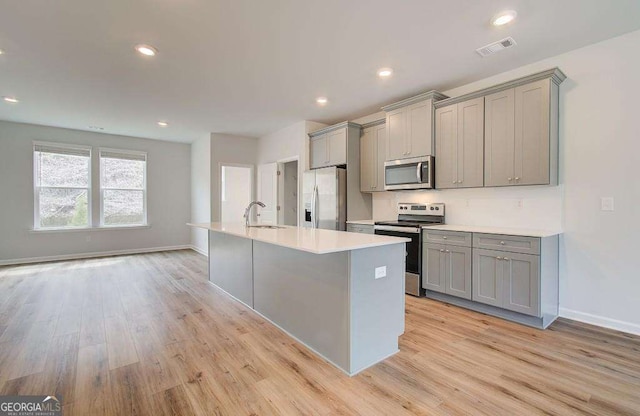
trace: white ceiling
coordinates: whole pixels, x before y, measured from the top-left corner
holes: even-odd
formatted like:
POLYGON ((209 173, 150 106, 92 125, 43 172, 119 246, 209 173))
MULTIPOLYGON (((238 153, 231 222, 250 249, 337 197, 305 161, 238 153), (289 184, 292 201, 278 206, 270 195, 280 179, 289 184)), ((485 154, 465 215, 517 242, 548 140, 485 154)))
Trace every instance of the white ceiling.
POLYGON ((640 1, 636 0, 386 0, 55 0, 0 0, 0 48, 7 52, 0 56, 0 96, 16 96, 22 101, 14 106, 0 101, 0 119, 87 130, 90 125, 101 126, 109 133, 188 142, 215 132, 259 137, 302 119, 331 123, 376 112, 380 106, 428 89, 443 90, 640 28, 640 1), (507 36, 513 36, 519 45, 487 58, 478 57, 474 49, 507 36), (490 27, 489 20, 496 12, 509 9, 518 11, 517 22, 502 28, 490 27), (156 58, 144 58, 133 51, 134 44, 149 43, 160 51, 156 58), (382 81, 376 77, 376 69, 389 66, 396 70, 392 79, 382 81), (331 100, 326 107, 318 107, 314 99, 322 94, 331 100), (155 122, 167 119, 171 126, 160 129, 155 122))

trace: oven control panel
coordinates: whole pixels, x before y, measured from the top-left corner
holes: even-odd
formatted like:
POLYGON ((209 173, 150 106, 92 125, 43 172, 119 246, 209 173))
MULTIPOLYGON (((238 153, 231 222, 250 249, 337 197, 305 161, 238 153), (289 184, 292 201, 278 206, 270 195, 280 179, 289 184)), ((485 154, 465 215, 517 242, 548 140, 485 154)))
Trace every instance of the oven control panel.
POLYGON ((398 214, 403 215, 417 215, 444 216, 445 210, 445 204, 441 203, 422 204, 418 203, 399 203, 397 209, 398 214))

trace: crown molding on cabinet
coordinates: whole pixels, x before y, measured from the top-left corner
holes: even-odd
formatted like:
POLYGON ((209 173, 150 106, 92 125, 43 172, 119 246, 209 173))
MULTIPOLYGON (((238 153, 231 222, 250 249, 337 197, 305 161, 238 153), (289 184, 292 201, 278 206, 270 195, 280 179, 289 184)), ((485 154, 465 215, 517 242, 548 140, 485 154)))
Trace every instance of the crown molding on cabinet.
POLYGON ((361 125, 362 130, 366 129, 380 125, 381 125, 386 123, 386 119, 381 119, 373 121, 361 125))
POLYGON ((312 132, 308 134, 310 138, 312 138, 329 132, 343 128, 356 128, 360 129, 362 125, 352 122, 346 121, 337 124, 322 128, 322 129, 312 132))
POLYGON ((432 90, 403 100, 384 106, 381 109, 386 112, 388 112, 400 108, 405 107, 412 104, 430 99, 432 99, 434 102, 448 98, 449 97, 435 90, 432 90))
POLYGON ((554 68, 550 69, 512 80, 467 94, 455 97, 443 99, 434 103, 434 108, 439 108, 476 98, 488 95, 505 90, 534 82, 540 80, 550 78, 552 82, 558 85, 566 79, 566 75, 558 68, 554 68))

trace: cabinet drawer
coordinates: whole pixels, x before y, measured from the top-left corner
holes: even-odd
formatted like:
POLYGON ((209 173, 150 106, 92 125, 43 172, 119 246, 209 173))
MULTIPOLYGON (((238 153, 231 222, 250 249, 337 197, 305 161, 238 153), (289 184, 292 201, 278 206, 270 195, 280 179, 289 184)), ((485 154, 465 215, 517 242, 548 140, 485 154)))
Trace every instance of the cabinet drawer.
POLYGON ((460 232, 433 230, 423 229, 423 239, 424 243, 429 243, 444 244, 460 246, 471 247, 472 243, 472 234, 467 232, 460 232))
POLYGON ((540 239, 536 237, 512 236, 506 235, 473 233, 473 248, 496 250, 513 252, 527 254, 540 255, 540 239))
POLYGON ((347 224, 347 231, 350 232, 359 233, 370 234, 374 234, 374 230, 373 226, 358 224, 347 224))

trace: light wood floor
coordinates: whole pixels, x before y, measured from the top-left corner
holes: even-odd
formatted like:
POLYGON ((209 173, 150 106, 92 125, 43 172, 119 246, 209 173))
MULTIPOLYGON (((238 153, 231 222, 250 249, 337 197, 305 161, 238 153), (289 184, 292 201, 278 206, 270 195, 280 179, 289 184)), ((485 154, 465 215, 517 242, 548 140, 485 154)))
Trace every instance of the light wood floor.
POLYGON ((539 331, 433 301, 407 297, 406 333, 401 338, 400 353, 350 379, 245 307, 224 295, 206 282, 207 259, 190 251, 171 252, 0 268, 0 394, 54 394, 63 396, 65 415, 261 415, 284 414, 323 415, 429 415, 480 414, 493 415, 568 414, 608 415, 640 414, 640 338, 561 319, 546 331, 539 331))

